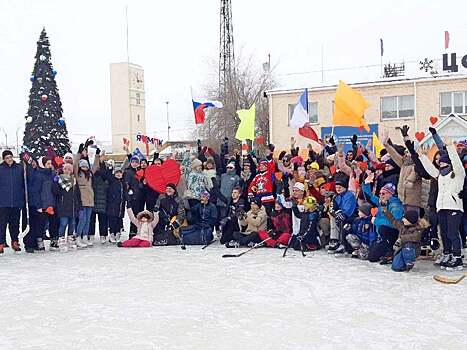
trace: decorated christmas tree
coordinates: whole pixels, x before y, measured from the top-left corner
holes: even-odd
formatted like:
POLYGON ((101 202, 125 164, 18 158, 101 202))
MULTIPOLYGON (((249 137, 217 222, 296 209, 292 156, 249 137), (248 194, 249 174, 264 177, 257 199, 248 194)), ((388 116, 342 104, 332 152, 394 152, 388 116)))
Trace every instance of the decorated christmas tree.
POLYGON ((30 79, 32 83, 29 98, 29 108, 26 117, 26 123, 23 141, 24 148, 32 155, 36 157, 42 156, 47 154, 47 147, 52 147, 59 156, 62 156, 71 149, 66 126, 62 113, 63 112, 55 77, 57 73, 52 66, 51 59, 50 44, 44 27, 37 43, 37 51, 35 57, 35 65, 30 79))

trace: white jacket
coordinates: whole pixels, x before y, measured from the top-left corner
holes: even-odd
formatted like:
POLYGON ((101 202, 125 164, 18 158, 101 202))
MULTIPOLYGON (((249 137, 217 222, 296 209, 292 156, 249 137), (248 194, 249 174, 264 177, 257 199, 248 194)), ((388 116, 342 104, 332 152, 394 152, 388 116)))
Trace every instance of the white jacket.
POLYGON ((420 160, 429 175, 438 180, 437 210, 438 212, 443 209, 448 210, 456 210, 463 211, 463 203, 459 195, 463 188, 464 183, 465 173, 461 160, 457 153, 454 145, 450 145, 446 147, 452 165, 453 171, 444 176, 440 175, 439 171, 425 155, 420 156, 420 160), (454 178, 450 177, 454 172, 454 178))

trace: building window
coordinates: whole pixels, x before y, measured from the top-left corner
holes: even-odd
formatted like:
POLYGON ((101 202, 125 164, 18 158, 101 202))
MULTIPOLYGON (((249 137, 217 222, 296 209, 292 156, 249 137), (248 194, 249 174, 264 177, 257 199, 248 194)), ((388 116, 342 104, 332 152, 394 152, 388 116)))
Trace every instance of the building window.
POLYGON ((446 92, 440 93, 440 115, 448 115, 452 113, 461 114, 467 114, 467 91, 462 91, 460 92, 446 92))
POLYGON ((414 117, 414 95, 408 95, 404 96, 397 96, 381 97, 381 120, 386 120, 402 118, 410 118, 414 117))
MULTIPOLYGON (((308 105, 308 110, 309 122, 312 123, 318 123, 318 102, 309 102, 308 105)), ((294 109, 296 105, 297 104, 288 104, 288 122, 290 125, 290 121, 292 117, 294 109)))
POLYGON ((136 92, 136 104, 139 105, 141 104, 140 93, 138 92, 136 92))

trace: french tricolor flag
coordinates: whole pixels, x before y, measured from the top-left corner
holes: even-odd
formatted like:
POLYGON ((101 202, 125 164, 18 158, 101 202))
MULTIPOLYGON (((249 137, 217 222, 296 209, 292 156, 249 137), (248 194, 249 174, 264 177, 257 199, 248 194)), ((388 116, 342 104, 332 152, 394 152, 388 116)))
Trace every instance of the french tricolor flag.
POLYGON ((206 100, 202 101, 196 101, 192 99, 193 106, 195 118, 195 123, 198 124, 204 124, 205 120, 205 114, 204 109, 209 108, 215 107, 218 108, 222 108, 223 104, 219 101, 206 100))

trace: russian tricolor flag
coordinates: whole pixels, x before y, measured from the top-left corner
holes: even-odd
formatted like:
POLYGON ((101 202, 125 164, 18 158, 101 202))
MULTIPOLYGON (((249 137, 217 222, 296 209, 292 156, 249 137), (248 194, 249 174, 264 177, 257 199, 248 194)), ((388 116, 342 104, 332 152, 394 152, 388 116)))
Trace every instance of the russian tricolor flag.
POLYGON ((205 100, 201 102, 195 101, 192 99, 193 106, 195 118, 195 123, 198 124, 204 124, 205 120, 205 114, 204 109, 209 108, 215 107, 218 108, 222 108, 223 104, 219 101, 205 100))

